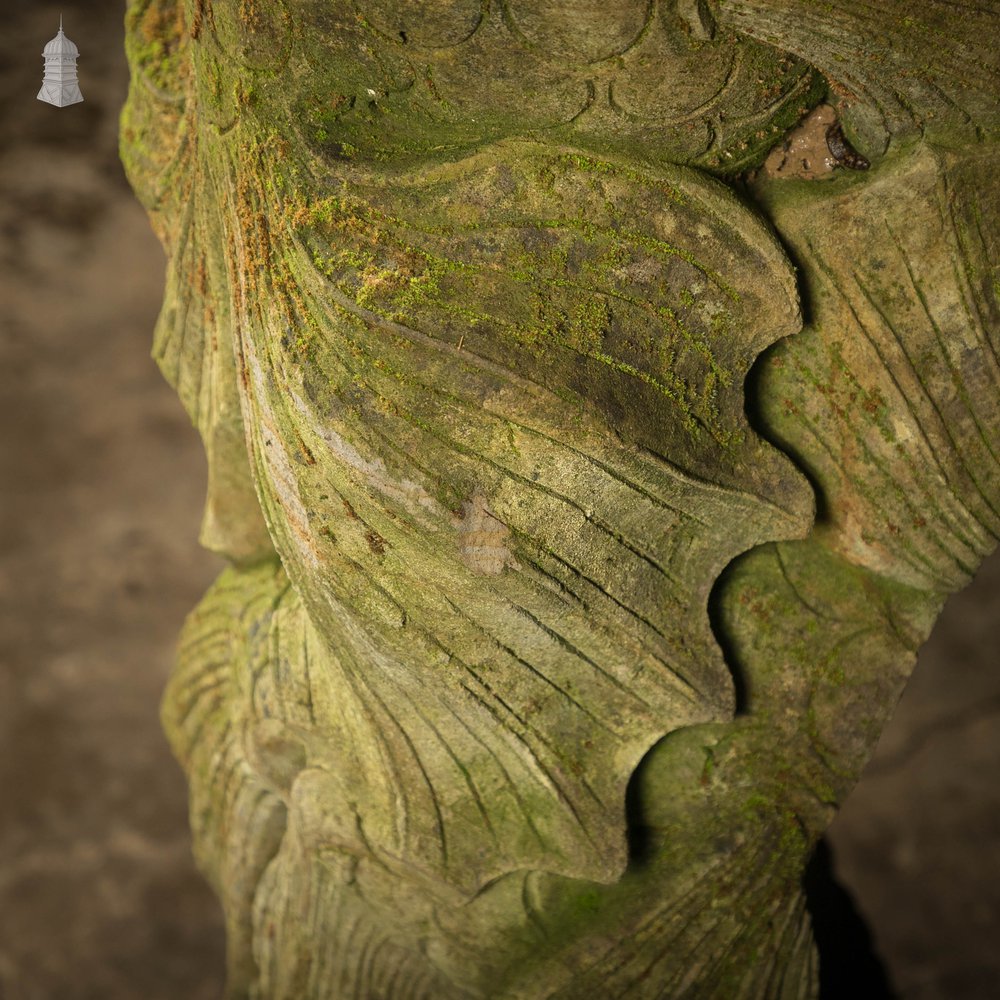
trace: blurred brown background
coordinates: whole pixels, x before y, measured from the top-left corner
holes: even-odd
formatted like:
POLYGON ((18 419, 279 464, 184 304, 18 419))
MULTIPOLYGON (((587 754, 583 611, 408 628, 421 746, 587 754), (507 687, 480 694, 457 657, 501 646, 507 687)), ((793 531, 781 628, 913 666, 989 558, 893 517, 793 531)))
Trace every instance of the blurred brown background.
MULTIPOLYGON (((205 475, 200 445, 178 403, 149 359, 150 336, 161 296, 164 258, 117 162, 117 117, 127 89, 121 3, 5 1, 0 38, 0 792, 0 999, 5 1000, 216 1000, 221 996, 224 942, 218 905, 191 863, 184 783, 161 734, 156 711, 181 622, 220 567, 196 543, 205 475), (55 34, 61 11, 67 35, 79 45, 82 104, 58 110, 35 99, 42 77, 41 47, 55 34)), ((837 872, 859 902, 900 1000, 988 1000, 1000 994, 1000 556, 992 558, 971 588, 950 602, 873 763, 831 830, 837 872)))

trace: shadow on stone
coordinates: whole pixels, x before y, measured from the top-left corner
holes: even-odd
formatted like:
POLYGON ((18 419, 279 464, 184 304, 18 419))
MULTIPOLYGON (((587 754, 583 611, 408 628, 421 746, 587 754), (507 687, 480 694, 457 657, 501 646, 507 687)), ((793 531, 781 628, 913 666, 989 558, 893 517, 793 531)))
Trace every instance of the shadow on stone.
POLYGON ((832 851, 823 837, 818 843, 804 875, 803 884, 820 958, 820 1000, 842 1000, 847 997, 867 998, 871 1000, 898 1000, 882 962, 875 950, 870 932, 851 895, 836 879, 833 868, 832 851))

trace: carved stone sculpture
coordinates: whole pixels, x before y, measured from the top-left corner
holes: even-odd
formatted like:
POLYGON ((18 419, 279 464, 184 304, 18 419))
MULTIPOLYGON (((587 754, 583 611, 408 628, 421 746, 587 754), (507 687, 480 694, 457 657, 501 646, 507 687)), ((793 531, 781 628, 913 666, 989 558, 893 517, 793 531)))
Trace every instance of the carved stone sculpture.
POLYGON ((190 618, 164 705, 164 724, 189 778, 196 854, 226 908, 232 998, 803 998, 815 995, 818 966, 799 880, 812 846, 864 765, 939 609, 995 544, 1000 526, 997 175, 1000 7, 935 0, 837 0, 132 0, 127 17, 133 82, 122 122, 122 156, 171 261, 154 353, 204 438, 210 485, 201 540, 232 562, 190 618))

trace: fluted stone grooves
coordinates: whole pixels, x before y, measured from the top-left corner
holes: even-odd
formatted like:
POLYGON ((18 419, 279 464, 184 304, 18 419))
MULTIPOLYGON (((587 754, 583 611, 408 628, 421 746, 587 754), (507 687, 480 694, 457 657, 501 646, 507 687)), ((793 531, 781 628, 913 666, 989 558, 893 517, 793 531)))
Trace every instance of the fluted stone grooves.
POLYGON ((132 85, 122 120, 122 158, 171 260, 153 351, 205 440, 210 485, 201 540, 233 563, 190 616, 163 709, 165 726, 190 782, 197 859, 223 901, 229 932, 229 996, 264 1000, 508 998, 810 998, 818 991, 818 963, 799 880, 812 845, 864 765, 944 598, 967 581, 1000 530, 1000 367, 998 363, 997 4, 883 2, 875 31, 869 4, 765 0, 634 2, 133 0, 127 13, 132 85), (827 100, 870 170, 837 169, 824 180, 745 179, 791 126, 827 100))

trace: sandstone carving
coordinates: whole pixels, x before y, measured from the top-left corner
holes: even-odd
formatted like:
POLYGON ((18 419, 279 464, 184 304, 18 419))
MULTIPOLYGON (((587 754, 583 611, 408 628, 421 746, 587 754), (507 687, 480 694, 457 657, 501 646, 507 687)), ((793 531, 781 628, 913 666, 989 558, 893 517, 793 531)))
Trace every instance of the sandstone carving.
POLYGON ((189 619, 164 707, 165 726, 191 783, 191 816, 199 862, 223 901, 229 930, 229 996, 281 1000, 332 998, 803 998, 816 996, 818 965, 800 882, 812 846, 864 765, 940 607, 996 543, 1000 519, 998 64, 996 4, 845 0, 574 0, 132 0, 127 18, 133 83, 122 121, 123 159, 171 260, 154 353, 203 436, 211 475, 202 540, 232 562, 189 619), (796 154, 808 147, 807 170, 767 168, 796 154))

